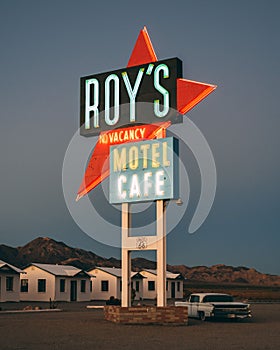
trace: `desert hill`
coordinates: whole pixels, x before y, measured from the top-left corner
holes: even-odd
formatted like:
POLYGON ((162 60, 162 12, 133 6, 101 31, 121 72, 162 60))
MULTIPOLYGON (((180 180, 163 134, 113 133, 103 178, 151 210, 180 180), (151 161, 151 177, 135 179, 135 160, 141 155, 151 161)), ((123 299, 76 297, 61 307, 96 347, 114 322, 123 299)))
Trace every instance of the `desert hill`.
POLYGON ((191 281, 226 284, 245 284, 257 286, 280 286, 280 276, 268 274, 263 274, 252 268, 241 266, 236 267, 228 266, 222 264, 218 264, 210 267, 202 266, 188 267, 184 265, 172 266, 168 266, 169 271, 180 272, 184 276, 191 281))
MULTIPOLYGON (((56 241, 50 238, 44 237, 39 237, 21 247, 14 248, 6 245, 0 245, 0 259, 12 264, 18 267, 22 268, 32 262, 58 264, 69 264, 83 269, 88 270, 96 266, 117 267, 121 266, 120 260, 113 258, 108 259, 97 255, 93 252, 78 248, 69 247, 65 243, 56 241)), ((261 286, 280 286, 280 276, 261 273, 252 268, 244 267, 243 266, 235 267, 220 264, 209 267, 202 266, 189 267, 184 265, 167 265, 168 270, 175 273, 181 273, 187 280, 195 282, 201 282, 227 284, 237 284, 261 286)), ((156 262, 141 258, 134 258, 132 261, 132 266, 134 270, 140 270, 144 268, 152 269, 156 268, 156 262)))
POLYGON ((120 265, 120 261, 114 258, 106 259, 99 256, 92 252, 77 248, 68 247, 64 242, 59 242, 47 237, 38 237, 22 247, 12 248, 5 245, 0 245, 0 259, 1 259, 21 268, 33 262, 39 263, 60 264, 67 264, 75 266, 79 268, 87 270, 93 266, 108 266, 108 267, 120 265))

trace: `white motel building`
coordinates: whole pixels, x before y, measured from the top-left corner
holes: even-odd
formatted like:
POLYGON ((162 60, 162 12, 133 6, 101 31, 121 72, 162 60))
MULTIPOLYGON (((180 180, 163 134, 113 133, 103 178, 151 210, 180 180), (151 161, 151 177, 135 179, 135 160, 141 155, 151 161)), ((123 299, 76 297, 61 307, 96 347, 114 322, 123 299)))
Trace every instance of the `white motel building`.
MULTIPOLYGON (((113 267, 97 267, 87 272, 69 265, 63 265, 32 263, 22 270, 12 265, 0 260, 0 302, 39 301, 43 302, 56 301, 64 301, 68 302, 75 301, 108 300, 112 296, 117 299, 121 299, 122 284, 121 277, 121 269, 113 267)), ((156 299, 157 293, 157 274, 156 270, 143 269, 139 272, 131 272, 131 287, 135 292, 135 300, 138 301, 144 299, 156 299)), ((166 271, 166 293, 167 299, 183 299, 183 276, 166 271)))
MULTIPOLYGON (((120 268, 110 267, 97 267, 89 271, 89 274, 93 276, 92 279, 92 287, 91 300, 108 300, 112 296, 117 299, 121 299, 121 287, 122 289, 121 275, 122 273, 120 268)), ((144 277, 139 273, 135 272, 131 272, 131 279, 132 287, 135 291, 135 300, 139 300, 142 296, 143 292, 143 285, 142 281, 144 277)))
POLYGON ((20 300, 20 276, 23 272, 23 271, 12 265, 7 263, 4 261, 0 260, 0 302, 19 302, 20 300))
MULTIPOLYGON (((167 299, 183 299, 183 285, 184 277, 180 274, 176 273, 172 273, 166 270, 166 295, 167 299)), ((157 294, 156 286, 157 272, 156 270, 146 269, 139 273, 144 277, 143 282, 143 294, 142 299, 155 299, 157 294)))
POLYGON ((37 263, 32 263, 23 270, 26 273, 20 277, 20 301, 42 301, 46 302, 51 300, 60 301, 90 301, 91 290, 90 275, 86 272, 73 266, 67 265, 41 264, 37 263))
MULTIPOLYGON (((117 299, 121 299, 121 268, 115 268, 97 267, 89 271, 89 274, 94 276, 94 279, 92 276, 92 287, 91 300, 107 300, 112 296, 117 299)), ((148 299, 155 299, 157 294, 156 283, 157 274, 156 270, 147 270, 149 269, 138 272, 131 272, 131 287, 135 292, 135 300, 148 299)), ((166 291, 168 299, 183 299, 183 283, 184 277, 180 274, 174 274, 166 270, 166 291)))

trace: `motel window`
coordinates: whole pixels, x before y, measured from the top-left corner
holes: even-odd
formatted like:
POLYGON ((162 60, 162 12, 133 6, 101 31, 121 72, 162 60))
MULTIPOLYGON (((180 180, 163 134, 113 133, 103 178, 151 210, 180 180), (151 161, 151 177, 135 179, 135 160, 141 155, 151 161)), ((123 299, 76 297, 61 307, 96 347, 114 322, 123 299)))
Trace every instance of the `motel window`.
POLYGON ((166 281, 166 291, 168 291, 168 281, 166 281))
POLYGON ((180 282, 177 282, 177 291, 180 292, 180 282))
POLYGON ((38 279, 38 292, 42 292, 40 293, 46 292, 46 279, 38 279))
POLYGON ((6 279, 6 291, 13 291, 13 277, 7 276, 6 279))
POLYGON ((60 292, 63 293, 65 292, 65 287, 66 283, 65 279, 60 279, 60 292))
POLYGON ((101 290, 102 292, 106 292, 109 291, 109 281, 107 280, 102 280, 101 283, 101 290))
POLYGON ((155 289, 155 281, 148 281, 148 291, 154 291, 155 289))
POLYGON ((24 292, 28 292, 28 279, 22 279, 21 282, 21 290, 19 291, 24 292))
POLYGON ((93 286, 93 284, 91 280, 90 282, 90 292, 92 292, 93 286))
POLYGON ((122 280, 120 280, 120 292, 122 292, 122 280))
POLYGON ((139 292, 139 284, 140 286, 139 281, 134 282, 136 283, 136 287, 135 288, 136 292, 139 292))
POLYGON ((83 293, 87 292, 86 291, 86 280, 82 280, 80 281, 81 283, 80 288, 81 286, 80 291, 83 293))

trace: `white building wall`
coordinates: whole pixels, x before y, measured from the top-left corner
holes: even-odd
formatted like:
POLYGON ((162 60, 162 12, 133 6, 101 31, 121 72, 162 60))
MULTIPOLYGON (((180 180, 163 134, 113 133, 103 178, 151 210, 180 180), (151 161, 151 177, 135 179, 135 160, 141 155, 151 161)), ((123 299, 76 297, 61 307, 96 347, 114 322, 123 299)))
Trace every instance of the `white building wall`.
POLYGON ((9 302, 7 301, 19 302, 20 300, 20 292, 19 294, 20 288, 20 274, 6 273, 0 272, 0 302, 9 302), (11 291, 7 291, 6 288, 6 277, 10 277, 13 278, 13 290, 11 291))
POLYGON ((175 294, 174 298, 177 299, 182 299, 183 297, 183 281, 181 280, 167 279, 167 283, 168 287, 166 292, 167 298, 168 299, 172 298, 172 285, 174 282, 175 291, 174 289, 175 294), (179 286, 179 291, 178 288, 178 284, 179 286))
POLYGON ((95 276, 95 278, 91 278, 92 283, 92 287, 91 300, 108 300, 112 295, 116 298, 120 299, 120 278, 117 277, 107 272, 103 271, 99 269, 94 269, 88 272, 91 274, 95 276), (101 289, 102 281, 108 281, 108 291, 102 291, 101 289))
POLYGON ((171 298, 171 281, 167 279, 166 282, 167 287, 166 292, 166 298, 169 299, 171 298))
POLYGON ((121 280, 122 279, 117 277, 116 279, 115 290, 115 294, 116 294, 115 298, 120 299, 121 299, 121 292, 122 288, 121 284, 122 284, 121 280))
POLYGON ((157 296, 157 292, 156 275, 153 274, 147 271, 141 271, 141 275, 147 278, 143 278, 143 299, 155 299, 157 296), (154 281, 155 289, 156 290, 150 290, 148 289, 149 281, 154 281))
POLYGON ((65 301, 70 302, 70 279, 66 277, 60 277, 55 276, 55 300, 58 301, 65 301), (60 279, 65 280, 65 290, 64 292, 60 292, 60 279))
POLYGON ((82 277, 80 278, 76 278, 77 282, 77 301, 90 301, 91 297, 90 288, 90 278, 82 277), (81 281, 83 280, 87 281, 85 283, 86 285, 85 292, 81 292, 81 281))
POLYGON ((176 299, 183 299, 183 282, 181 279, 180 281, 176 281, 180 283, 180 288, 179 292, 176 288, 176 299))
POLYGON ((134 289, 136 293, 135 298, 134 300, 137 301, 141 300, 142 298, 143 300, 143 279, 133 279, 131 280, 133 288, 134 289), (136 291, 136 283, 139 282, 139 291, 136 291))
POLYGON ((75 301, 90 301, 91 297, 90 288, 90 278, 88 277, 72 277, 56 276, 55 279, 55 300, 58 301, 65 301, 70 302, 71 300, 71 281, 76 281, 77 285, 77 300, 75 301), (60 291, 60 280, 65 280, 65 291, 63 292, 60 291), (85 280, 85 292, 81 291, 82 280, 85 280))
POLYGON ((55 276, 35 266, 32 265, 23 270, 27 273, 25 274, 21 274, 21 279, 28 279, 28 292, 20 292, 20 301, 49 301, 50 299, 55 300, 55 276), (38 292, 38 279, 46 279, 46 292, 38 292))
MULTIPOLYGON (((142 296, 143 294, 143 299, 155 299, 157 296, 157 285, 156 281, 157 277, 156 275, 148 271, 143 270, 140 274, 147 278, 143 278, 143 289, 142 296), (148 289, 149 281, 154 281, 155 286, 155 290, 153 291, 152 291, 148 289)), ((170 278, 166 278, 167 286, 166 295, 167 299, 173 298, 172 297, 172 285, 174 282, 175 291, 174 289, 175 295, 174 299, 182 299, 183 297, 183 281, 170 278), (178 288, 178 283, 179 285, 179 291, 178 288)))

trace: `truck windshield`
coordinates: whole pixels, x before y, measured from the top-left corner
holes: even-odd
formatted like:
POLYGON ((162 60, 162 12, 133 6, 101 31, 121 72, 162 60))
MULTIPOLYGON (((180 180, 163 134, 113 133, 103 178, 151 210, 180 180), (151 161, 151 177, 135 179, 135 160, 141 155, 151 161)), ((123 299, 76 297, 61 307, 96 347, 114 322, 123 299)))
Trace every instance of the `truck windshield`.
POLYGON ((203 302, 233 302, 233 297, 229 295, 208 295, 203 298, 203 302))

